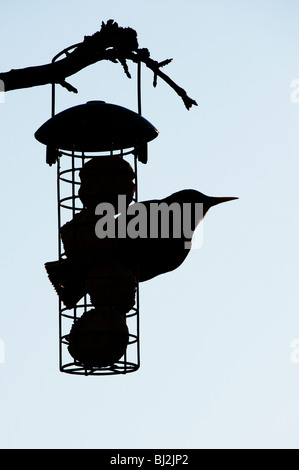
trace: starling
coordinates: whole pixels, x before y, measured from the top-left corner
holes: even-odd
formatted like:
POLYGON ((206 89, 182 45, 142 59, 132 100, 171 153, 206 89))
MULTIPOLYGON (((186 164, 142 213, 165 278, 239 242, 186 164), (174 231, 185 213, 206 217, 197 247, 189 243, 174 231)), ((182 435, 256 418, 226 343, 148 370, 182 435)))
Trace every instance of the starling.
MULTIPOLYGON (((197 226, 211 207, 218 204, 239 198, 233 197, 209 197, 195 190, 187 189, 175 193, 165 198, 166 199, 144 201, 130 206, 130 212, 134 212, 134 206, 144 206, 146 209, 147 219, 146 227, 140 230, 140 236, 134 239, 130 238, 130 232, 126 241, 127 247, 124 246, 127 256, 127 264, 133 263, 131 268, 136 271, 139 282, 143 282, 165 273, 175 270, 183 263, 190 251, 192 242, 192 237, 197 226), (169 233, 163 232, 163 223, 165 228, 165 220, 168 216, 168 222, 166 225, 169 233), (158 207, 165 207, 160 211, 158 211, 160 218, 155 219, 158 207), (188 217, 185 211, 189 212, 189 226, 186 227, 185 217, 187 221, 188 217), (167 211, 167 207, 169 208, 173 207, 173 211, 167 211), (154 207, 154 212, 150 209, 154 207)), ((129 233, 129 224, 132 223, 132 218, 127 217, 127 228, 129 233)))
POLYGON ((62 266, 58 261, 46 263, 46 267, 49 277, 57 292, 61 294, 67 308, 71 308, 86 292, 86 271, 91 268, 103 267, 107 261, 107 257, 111 256, 111 262, 116 259, 133 272, 139 282, 145 282, 157 276, 177 269, 184 261, 191 250, 193 234, 197 226, 211 207, 218 204, 236 199, 236 197, 209 197, 195 190, 187 189, 175 193, 161 200, 150 200, 131 204, 126 212, 121 212, 117 218, 112 220, 116 222, 116 237, 112 242, 109 252, 102 251, 105 246, 105 240, 97 239, 94 224, 90 225, 90 234, 93 234, 93 251, 98 243, 99 254, 93 257, 91 262, 87 256, 86 262, 81 262, 79 266, 71 260, 64 260, 62 266))

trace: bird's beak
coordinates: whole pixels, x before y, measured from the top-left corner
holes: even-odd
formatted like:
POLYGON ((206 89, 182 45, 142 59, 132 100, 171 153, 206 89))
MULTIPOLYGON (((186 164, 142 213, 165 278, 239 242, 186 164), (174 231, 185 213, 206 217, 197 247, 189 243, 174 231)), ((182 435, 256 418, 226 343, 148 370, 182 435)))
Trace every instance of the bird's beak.
POLYGON ((210 207, 211 207, 218 204, 230 201, 237 199, 240 199, 237 197, 212 197, 208 199, 210 200, 209 201, 210 207))

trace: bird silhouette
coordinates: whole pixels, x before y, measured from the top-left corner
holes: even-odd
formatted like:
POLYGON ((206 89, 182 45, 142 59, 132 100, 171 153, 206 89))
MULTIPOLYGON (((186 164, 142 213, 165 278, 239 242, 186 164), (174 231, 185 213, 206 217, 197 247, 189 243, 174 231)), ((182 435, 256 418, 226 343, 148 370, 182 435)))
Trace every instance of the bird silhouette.
MULTIPOLYGON (((116 226, 115 250, 110 254, 113 260, 117 259, 128 267, 136 276, 139 282, 145 282, 155 277, 175 270, 182 264, 190 252, 192 245, 192 238, 196 228, 211 207, 221 203, 230 201, 239 198, 233 197, 209 197, 198 191, 191 189, 185 189, 160 200, 156 199, 134 203, 130 205, 127 212, 120 213, 115 220, 116 226), (120 236, 124 226, 126 230, 125 236, 120 236)), ((101 254, 102 240, 98 240, 99 246, 99 254, 79 266, 71 260, 63 260, 63 264, 57 261, 44 264, 50 280, 66 305, 70 309, 86 292, 85 284, 86 274, 90 264, 101 266, 101 254), (73 276, 74 271, 76 273, 74 285, 73 276)), ((92 236, 96 237, 93 224, 90 229, 92 236)), ((105 253, 105 263, 110 253, 105 253)))
MULTIPOLYGON (((141 235, 135 239, 129 237, 125 240, 124 249, 126 256, 126 262, 131 265, 132 270, 136 272, 139 282, 145 282, 159 275, 167 273, 176 269, 182 264, 190 252, 192 245, 192 238, 196 228, 211 207, 221 203, 227 202, 239 198, 233 197, 209 197, 198 191, 191 189, 187 189, 177 192, 161 200, 150 200, 130 205, 130 213, 134 211, 134 207, 145 207, 147 216, 146 225, 141 231, 141 235), (173 207, 172 211, 166 209, 173 207), (154 212, 150 209, 154 207, 154 212), (189 219, 187 216, 189 210, 189 219), (155 226, 153 231, 153 223, 155 226)), ((132 216, 127 217, 127 228, 132 222, 132 216)), ((121 224, 121 215, 118 220, 121 224)))

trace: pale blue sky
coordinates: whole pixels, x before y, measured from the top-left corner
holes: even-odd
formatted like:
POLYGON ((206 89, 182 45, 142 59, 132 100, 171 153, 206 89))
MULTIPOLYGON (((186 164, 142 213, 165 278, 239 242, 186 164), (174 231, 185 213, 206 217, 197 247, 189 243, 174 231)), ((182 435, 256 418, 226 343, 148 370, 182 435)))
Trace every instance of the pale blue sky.
MULTIPOLYGON (((299 337, 298 282, 298 203, 299 105, 291 101, 291 81, 299 78, 299 4, 295 1, 154 0, 147 2, 133 1, 63 0, 47 2, 13 0, 1 7, 1 71, 49 62, 56 53, 98 30, 102 22, 112 18, 122 25, 137 29, 140 47, 148 47, 154 60, 175 59, 165 70, 200 105, 187 112, 180 98, 160 80, 153 90, 151 71, 143 69, 142 114, 160 130, 160 136, 149 145, 149 163, 139 167, 139 199, 164 197, 180 189, 193 188, 213 196, 239 196, 239 200, 213 208, 206 217, 203 228, 203 247, 192 251, 180 269, 140 285, 141 367, 137 373, 111 377, 77 377, 58 372, 58 310, 57 299, 44 270, 44 262, 57 259, 56 169, 45 164, 45 148, 34 139, 34 133, 50 116, 50 86, 9 92, 0 106, 1 138, 1 288, 0 341, 5 347, 5 362, 0 364, 0 448, 299 448, 299 365, 291 361, 291 342, 299 337)), ((136 110, 136 67, 131 63, 132 80, 126 79, 121 66, 102 62, 69 79, 79 90, 79 95, 71 95, 64 89, 58 91, 58 108, 63 109, 95 98, 136 110)))

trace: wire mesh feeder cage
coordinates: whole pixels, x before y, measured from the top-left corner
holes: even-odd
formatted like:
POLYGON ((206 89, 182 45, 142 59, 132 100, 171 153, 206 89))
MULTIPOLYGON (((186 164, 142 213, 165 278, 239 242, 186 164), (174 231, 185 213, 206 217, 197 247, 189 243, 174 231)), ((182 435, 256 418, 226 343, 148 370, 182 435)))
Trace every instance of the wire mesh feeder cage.
POLYGON ((49 278, 59 297, 59 359, 60 371, 71 374, 90 375, 124 374, 136 371, 140 365, 139 330, 139 298, 138 265, 130 264, 126 251, 126 246, 117 235, 99 237, 94 227, 101 218, 98 214, 99 203, 110 204, 117 214, 120 200, 125 201, 126 207, 132 202, 138 202, 137 162, 147 163, 147 143, 157 137, 158 132, 153 125, 139 114, 123 107, 101 101, 91 101, 55 114, 55 85, 52 89, 52 117, 35 132, 36 139, 47 146, 47 164, 57 163, 58 235, 58 260, 45 263, 49 278))

